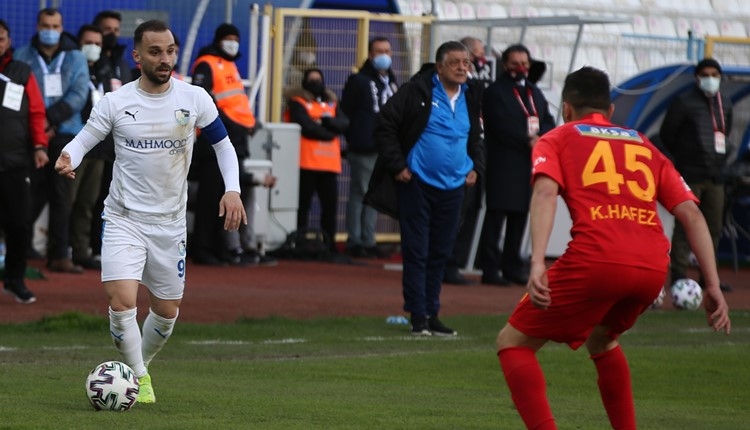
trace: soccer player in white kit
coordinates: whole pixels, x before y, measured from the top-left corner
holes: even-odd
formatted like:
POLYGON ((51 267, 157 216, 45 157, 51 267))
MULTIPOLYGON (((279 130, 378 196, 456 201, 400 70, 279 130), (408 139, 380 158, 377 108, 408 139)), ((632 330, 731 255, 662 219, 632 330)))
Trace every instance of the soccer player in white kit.
POLYGON ((178 315, 185 284, 187 178, 197 126, 213 145, 225 185, 225 193, 220 202, 218 216, 225 216, 225 230, 237 230, 241 223, 247 224, 247 217, 240 197, 239 168, 235 152, 212 99, 203 88, 171 78, 177 51, 173 35, 164 22, 152 19, 141 24, 135 29, 133 59, 141 66, 142 77, 108 94, 93 108, 86 126, 64 149, 55 166, 59 174, 72 178, 84 155, 112 131, 114 137, 116 157, 108 196, 104 203, 102 249, 102 282, 109 299, 110 333, 123 361, 133 369, 141 384, 137 402, 154 403, 155 398, 147 366, 170 336, 178 315), (143 324, 142 335, 137 322, 136 298, 140 282, 148 288, 151 309, 143 324))

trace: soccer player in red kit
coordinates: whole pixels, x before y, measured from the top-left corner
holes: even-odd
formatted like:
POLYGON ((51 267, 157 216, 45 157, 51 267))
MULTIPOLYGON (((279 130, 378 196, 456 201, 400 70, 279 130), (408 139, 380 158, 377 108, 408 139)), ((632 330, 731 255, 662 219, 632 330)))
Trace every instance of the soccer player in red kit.
POLYGON ((637 131, 617 126, 608 121, 614 109, 610 102, 610 84, 606 73, 593 68, 585 67, 567 76, 562 94, 564 124, 541 137, 533 149, 532 196, 530 214, 532 248, 530 276, 526 293, 497 337, 498 357, 514 403, 527 428, 540 430, 557 429, 547 400, 544 376, 535 354, 548 341, 567 343, 573 350, 585 344, 596 368, 600 393, 612 427, 618 429, 636 429, 629 365, 616 338, 632 326, 658 295, 665 281, 669 260, 669 244, 657 214, 658 201, 684 225, 705 280, 704 302, 708 323, 714 330, 729 333, 731 326, 726 302, 720 290, 711 237, 695 197, 667 158, 637 131), (572 217, 571 240, 565 253, 547 270, 545 255, 553 225, 558 193, 564 199, 572 217))

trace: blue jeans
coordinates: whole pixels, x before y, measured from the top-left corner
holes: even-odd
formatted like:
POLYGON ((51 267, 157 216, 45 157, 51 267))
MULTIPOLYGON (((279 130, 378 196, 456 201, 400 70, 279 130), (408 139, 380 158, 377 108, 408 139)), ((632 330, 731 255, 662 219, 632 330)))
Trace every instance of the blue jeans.
POLYGON ((362 154, 349 152, 346 156, 350 166, 350 190, 346 210, 347 249, 356 246, 372 247, 376 246, 375 234, 377 218, 377 211, 373 208, 364 204, 363 200, 372 174, 377 156, 376 154, 362 154))
POLYGON ((451 190, 441 190, 426 184, 414 177, 409 183, 396 183, 399 206, 399 221, 401 233, 401 245, 403 261, 402 283, 404 300, 404 310, 411 313, 413 317, 435 316, 439 313, 441 284, 446 261, 451 255, 458 228, 460 213, 464 192, 464 186, 451 190))

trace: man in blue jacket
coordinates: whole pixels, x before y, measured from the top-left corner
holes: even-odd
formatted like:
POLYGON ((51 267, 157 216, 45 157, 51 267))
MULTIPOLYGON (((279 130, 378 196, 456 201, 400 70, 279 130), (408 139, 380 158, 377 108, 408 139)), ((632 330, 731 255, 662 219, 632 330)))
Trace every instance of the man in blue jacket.
POLYGON ((437 50, 435 64, 427 65, 409 82, 382 108, 375 127, 374 135, 379 154, 365 201, 372 206, 399 219, 403 265, 402 280, 405 310, 411 314, 412 334, 419 336, 454 336, 458 333, 439 321, 441 283, 446 260, 451 254, 457 231, 465 187, 472 187, 484 172, 485 161, 480 121, 480 90, 476 85, 466 83, 471 65, 468 48, 458 41, 443 43, 437 50))
MULTIPOLYGON (((54 8, 44 8, 37 14, 37 34, 32 37, 30 44, 20 48, 14 54, 15 59, 30 65, 41 90, 46 109, 45 131, 49 138, 49 159, 58 159, 62 149, 83 127, 80 114, 88 98, 89 92, 89 77, 87 60, 79 49, 75 36, 64 31, 61 12, 54 8)), ((71 209, 70 190, 70 181, 55 172, 53 163, 48 163, 45 168, 34 172, 31 178, 32 188, 32 219, 36 219, 46 204, 49 203, 48 249, 47 253, 48 267, 52 271, 72 273, 83 273, 83 267, 74 264, 68 255, 69 239, 69 221, 71 209)))

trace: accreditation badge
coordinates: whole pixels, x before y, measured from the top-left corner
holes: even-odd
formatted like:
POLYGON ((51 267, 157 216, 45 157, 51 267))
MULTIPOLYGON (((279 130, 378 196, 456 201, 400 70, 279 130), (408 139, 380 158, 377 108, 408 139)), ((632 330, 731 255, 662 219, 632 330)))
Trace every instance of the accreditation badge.
POLYGON ((540 122, 538 117, 536 116, 530 116, 528 117, 527 118, 527 122, 528 136, 537 136, 540 130, 540 122))
POLYGON ((10 109, 14 111, 19 111, 22 103, 24 91, 24 86, 11 82, 7 82, 5 91, 3 96, 2 105, 4 107, 10 109))
POLYGON ((63 94, 62 78, 60 73, 55 73, 51 74, 44 74, 44 97, 61 97, 63 94))
POLYGON ((714 131, 714 141, 715 149, 716 153, 721 154, 726 154, 726 138, 724 133, 720 131, 714 131))

